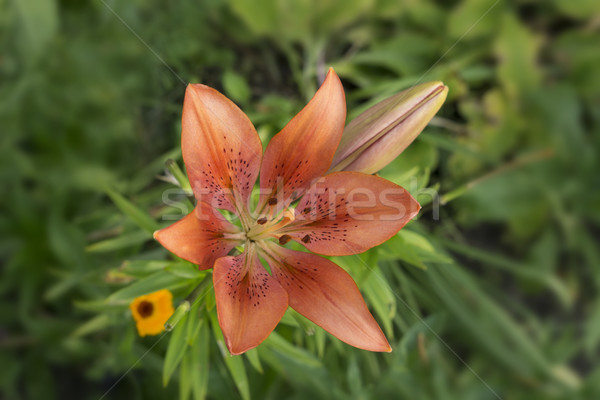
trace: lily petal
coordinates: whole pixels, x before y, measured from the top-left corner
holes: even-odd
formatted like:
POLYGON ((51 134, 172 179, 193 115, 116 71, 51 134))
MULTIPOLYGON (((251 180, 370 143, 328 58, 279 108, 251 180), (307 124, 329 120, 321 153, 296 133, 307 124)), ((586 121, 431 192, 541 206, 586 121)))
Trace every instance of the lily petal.
POLYGON ((361 253, 388 240, 419 212, 420 205, 405 189, 380 177, 354 172, 337 172, 325 176, 311 187, 300 201, 295 211, 296 220, 280 231, 289 235, 313 252, 329 256, 341 256, 361 253))
POLYGON ((258 176, 262 151, 262 146, 256 130, 246 115, 232 102, 216 90, 201 84, 191 84, 187 87, 184 103, 182 121, 182 147, 183 157, 194 193, 198 201, 203 201, 216 208, 226 209, 236 213, 246 212, 248 197, 258 176))
POLYGON ((260 209, 267 203, 271 206, 277 205, 278 209, 283 209, 302 194, 310 185, 312 180, 322 175, 328 170, 341 137, 344 125, 346 112, 344 91, 341 83, 334 71, 330 69, 324 82, 309 103, 281 131, 271 139, 266 149, 262 163, 260 183, 261 189, 260 209))
POLYGON ((324 258, 310 253, 295 251, 274 245, 269 253, 267 260, 275 277, 287 292, 289 297, 289 306, 339 339, 355 347, 371 351, 390 352, 391 348, 381 329, 369 311, 355 283, 348 273, 334 263, 324 258))
POLYGON ((223 218, 218 212, 205 203, 199 202, 192 212, 175 223, 154 233, 154 238, 170 251, 179 257, 198 265, 201 270, 212 268, 215 261, 219 258, 227 255, 241 241, 225 239, 224 234, 229 232, 234 233, 239 229, 223 218))
POLYGON ((245 252, 238 256, 220 258, 215 264, 213 278, 219 323, 224 335, 227 347, 232 355, 240 354, 255 347, 268 337, 283 316, 288 306, 288 297, 286 292, 274 278, 268 274, 255 254, 245 252))

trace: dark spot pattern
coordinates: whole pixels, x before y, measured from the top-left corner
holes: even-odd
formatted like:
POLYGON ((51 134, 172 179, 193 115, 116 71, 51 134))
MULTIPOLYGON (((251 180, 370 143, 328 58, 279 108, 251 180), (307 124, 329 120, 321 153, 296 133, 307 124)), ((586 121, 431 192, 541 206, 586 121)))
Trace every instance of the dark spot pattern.
POLYGON ((282 259, 278 259, 278 265, 272 264, 273 275, 284 288, 288 288, 295 287, 301 290, 316 286, 317 282, 315 276, 318 269, 306 263, 299 261, 294 261, 293 264, 282 259))
MULTIPOLYGON (((250 159, 246 157, 241 151, 236 151, 231 147, 227 148, 223 147, 221 157, 217 160, 200 165, 198 169, 201 172, 200 181, 201 196, 209 196, 208 202, 221 209, 230 209, 234 208, 234 201, 233 191, 238 191, 242 194, 246 194, 250 193, 254 184, 256 176, 256 167, 252 166, 250 159)), ((222 139, 227 139, 224 135, 222 139)))
MULTIPOLYGON (((266 189, 271 191, 271 198, 267 201, 270 206, 277 205, 276 198, 279 193, 279 186, 282 181, 285 201, 290 202, 300 197, 306 188, 308 182, 305 176, 305 171, 306 167, 309 163, 309 159, 305 159, 305 155, 301 154, 301 159, 297 161, 286 162, 281 160, 274 165, 272 173, 266 183, 266 189), (275 199, 275 203, 271 203, 271 199, 275 199), (292 165, 291 169, 288 165, 292 165)), ((313 178, 313 175, 308 178, 313 178)))
POLYGON ((201 235, 202 235, 200 243, 204 243, 203 248, 198 247, 204 254, 209 263, 213 262, 219 257, 226 255, 231 250, 231 243, 224 239, 223 231, 225 226, 219 221, 212 220, 203 220, 201 235))
MULTIPOLYGON (((350 221, 351 217, 347 209, 348 201, 345 195, 334 191, 330 193, 330 189, 325 187, 322 193, 315 193, 308 194, 302 199, 303 205, 298 219, 309 221, 309 223, 303 226, 303 231, 309 231, 309 234, 304 235, 300 240, 306 244, 313 242, 328 241, 335 240, 345 242, 348 236, 349 227, 347 223, 350 221), (343 227, 340 226, 340 221, 343 221, 343 227)), ((357 228, 358 224, 353 226, 357 228)))
POLYGON ((225 284, 227 287, 227 295, 231 297, 234 304, 237 303, 241 306, 247 304, 257 308, 265 298, 270 287, 271 287, 270 276, 258 261, 245 270, 243 264, 244 256, 238 256, 231 265, 225 276, 225 284))

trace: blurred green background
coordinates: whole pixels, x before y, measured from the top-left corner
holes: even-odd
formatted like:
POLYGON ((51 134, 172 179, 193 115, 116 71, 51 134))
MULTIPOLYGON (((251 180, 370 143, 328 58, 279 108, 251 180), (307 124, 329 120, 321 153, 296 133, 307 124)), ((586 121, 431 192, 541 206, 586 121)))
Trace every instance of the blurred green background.
MULTIPOLYGON (((600 397, 600 178, 597 152, 600 145, 600 3, 596 1, 424 0, 208 0, 204 1, 0 0, 0 209, 0 366, 0 398, 10 399, 109 399, 213 398, 568 399, 595 399, 600 397), (181 161, 179 145, 181 108, 186 82, 201 82, 221 90, 247 112, 264 140, 279 130, 312 95, 328 66, 334 67, 344 83, 350 118, 374 103, 421 81, 442 80, 451 88, 446 104, 418 140, 381 174, 409 188, 425 206, 421 216, 387 244, 360 256, 335 260, 351 272, 395 350, 389 355, 372 354, 349 347, 290 314, 270 339, 256 351, 244 357, 222 357, 217 330, 208 316, 200 326, 201 357, 190 343, 180 368, 163 389, 163 361, 170 339, 138 338, 121 290, 167 265, 176 297, 180 301, 188 289, 179 278, 204 279, 183 268, 174 269, 165 250, 152 240, 148 230, 171 223, 161 217, 178 213, 163 202, 163 193, 174 186, 157 179, 169 157, 181 161), (439 192, 440 207, 430 194, 439 192)), ((210 314, 209 300, 195 316, 210 314)))

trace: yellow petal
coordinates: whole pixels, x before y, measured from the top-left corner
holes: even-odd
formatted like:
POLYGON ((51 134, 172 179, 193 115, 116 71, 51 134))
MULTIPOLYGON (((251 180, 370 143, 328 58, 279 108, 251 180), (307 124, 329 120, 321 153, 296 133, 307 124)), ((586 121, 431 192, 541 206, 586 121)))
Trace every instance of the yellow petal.
POLYGON ((172 297, 172 293, 165 289, 137 297, 131 302, 130 307, 133 317, 136 322, 136 327, 140 336, 153 335, 157 335, 163 331, 165 323, 174 312, 172 297))

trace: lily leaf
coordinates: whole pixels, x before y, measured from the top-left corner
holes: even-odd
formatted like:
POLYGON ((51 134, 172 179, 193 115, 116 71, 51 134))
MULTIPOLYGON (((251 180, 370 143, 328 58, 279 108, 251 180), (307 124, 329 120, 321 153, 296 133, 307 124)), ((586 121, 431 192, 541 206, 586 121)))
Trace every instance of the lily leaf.
POLYGON ((173 373, 182 360, 187 348, 186 333, 187 335, 187 325, 190 313, 188 313, 179 321, 172 331, 163 366, 163 373, 162 377, 163 385, 166 387, 173 373))
POLYGON ((195 281, 183 278, 177 275, 167 271, 160 271, 138 281, 133 284, 114 293, 107 298, 107 303, 124 302, 130 301, 139 296, 162 289, 171 290, 193 284, 195 281))
POLYGON ((243 400, 250 400, 250 396, 249 383, 244 363, 242 357, 235 356, 231 356, 228 352, 221 329, 220 329, 217 318, 216 313, 210 313, 211 325, 213 329, 213 333, 215 337, 225 363, 243 400))
POLYGON ((146 231, 152 233, 158 229, 159 229, 159 225, 145 212, 137 206, 117 192, 111 189, 107 188, 106 191, 108 195, 119 209, 133 221, 137 225, 146 231))

